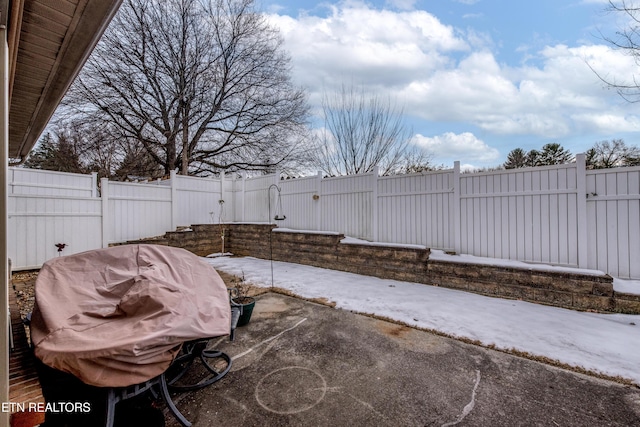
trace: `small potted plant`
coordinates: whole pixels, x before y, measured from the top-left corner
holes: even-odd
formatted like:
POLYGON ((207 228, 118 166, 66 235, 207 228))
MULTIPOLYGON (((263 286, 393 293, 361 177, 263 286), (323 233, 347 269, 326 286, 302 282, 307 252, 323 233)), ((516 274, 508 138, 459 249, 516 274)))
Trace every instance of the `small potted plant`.
POLYGON ((236 305, 241 307, 241 314, 237 324, 237 326, 243 326, 249 323, 255 304, 255 299, 247 294, 252 287, 244 282, 244 274, 235 287, 229 289, 231 304, 236 305))

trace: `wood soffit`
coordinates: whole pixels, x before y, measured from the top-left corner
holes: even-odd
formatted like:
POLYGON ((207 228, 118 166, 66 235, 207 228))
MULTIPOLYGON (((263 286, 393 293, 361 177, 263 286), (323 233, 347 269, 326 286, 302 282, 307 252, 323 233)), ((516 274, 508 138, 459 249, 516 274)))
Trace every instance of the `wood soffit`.
POLYGON ((9 3, 8 37, 10 70, 9 151, 9 156, 13 159, 24 159, 36 142, 68 88, 93 49, 123 0, 14 0, 9 3))

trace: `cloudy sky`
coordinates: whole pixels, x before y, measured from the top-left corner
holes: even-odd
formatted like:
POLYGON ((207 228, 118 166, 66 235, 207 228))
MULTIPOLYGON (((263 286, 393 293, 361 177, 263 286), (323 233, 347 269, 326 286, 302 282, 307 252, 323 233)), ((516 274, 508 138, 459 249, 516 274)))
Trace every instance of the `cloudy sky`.
POLYGON ((538 149, 548 142, 558 142, 575 154, 585 151, 598 141, 622 137, 628 144, 640 145, 640 105, 630 104, 605 87, 592 69, 609 78, 630 79, 639 68, 631 58, 611 49, 601 36, 613 37, 624 22, 621 16, 605 13, 607 0, 539 0, 535 1, 459 0, 389 0, 361 1, 261 0, 272 24, 279 28, 291 57, 296 82, 307 88, 312 106, 319 106, 322 93, 344 83, 354 83, 385 96, 390 95, 402 105, 415 135, 412 141, 434 155, 434 163, 452 166, 454 159, 475 167, 494 166, 502 163, 513 148, 538 149))

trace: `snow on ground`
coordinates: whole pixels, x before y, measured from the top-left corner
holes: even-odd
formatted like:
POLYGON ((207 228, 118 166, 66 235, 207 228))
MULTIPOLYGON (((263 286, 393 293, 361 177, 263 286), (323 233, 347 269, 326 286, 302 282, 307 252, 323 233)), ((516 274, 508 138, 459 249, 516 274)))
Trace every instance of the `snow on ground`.
MULTIPOLYGON (((384 279, 290 263, 273 262, 274 286, 287 289, 305 298, 325 298, 336 303, 337 307, 363 313, 371 313, 420 327, 439 331, 454 336, 479 341, 486 345, 492 344, 501 349, 513 349, 553 359, 568 365, 579 367, 611 376, 619 376, 640 384, 640 316, 632 315, 581 312, 520 301, 495 298, 433 286, 384 279)), ((244 277, 246 281, 259 286, 271 286, 271 265, 269 259, 218 257, 205 259, 218 270, 244 277)))
POLYGON ((614 291, 616 292, 640 295, 640 280, 628 280, 624 279, 614 278, 613 283, 614 291))

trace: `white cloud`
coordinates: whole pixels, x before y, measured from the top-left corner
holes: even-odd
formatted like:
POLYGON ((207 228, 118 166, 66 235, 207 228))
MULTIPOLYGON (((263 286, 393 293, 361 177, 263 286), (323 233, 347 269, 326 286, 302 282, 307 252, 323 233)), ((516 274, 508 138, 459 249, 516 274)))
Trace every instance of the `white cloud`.
MULTIPOLYGON (((542 66, 509 67, 498 63, 493 54, 487 51, 471 53, 454 67, 437 70, 428 77, 408 82, 402 94, 410 106, 407 110, 426 120, 470 122, 489 132, 497 134, 533 134, 545 138, 563 137, 578 129, 586 129, 582 122, 575 120, 585 114, 601 114, 603 110, 610 110, 623 107, 615 97, 612 106, 611 93, 602 89, 604 85, 590 67, 599 70, 610 70, 608 78, 621 80, 632 74, 636 66, 634 60, 604 46, 586 46, 575 48, 560 45, 543 49, 539 54, 542 66)), ((611 120, 600 120, 591 123, 590 130, 602 133, 615 130, 611 120)), ((628 119, 623 129, 631 129, 628 119)))
POLYGON ((500 154, 497 149, 491 147, 471 133, 467 132, 457 134, 448 132, 441 135, 432 137, 427 137, 417 133, 412 140, 412 143, 422 148, 436 158, 443 158, 454 159, 464 161, 473 161, 477 163, 495 162, 499 158, 500 154))
POLYGON ((458 36, 452 27, 444 25, 432 15, 424 11, 396 12, 388 10, 376 10, 361 2, 350 2, 331 7, 329 16, 323 18, 307 15, 300 16, 296 19, 287 16, 269 15, 270 22, 281 29, 286 45, 293 59, 297 80, 312 90, 319 90, 324 85, 332 85, 351 78, 364 84, 379 85, 394 85, 403 84, 414 77, 446 66, 452 60, 446 55, 453 51, 465 50, 469 48, 466 42, 458 36))
POLYGON ((593 113, 591 114, 587 113, 585 114, 577 114, 572 116, 576 123, 586 130, 588 131, 602 133, 629 132, 640 132, 640 117, 636 115, 631 115, 603 113, 593 113))
MULTIPOLYGON (((313 106, 318 107, 322 90, 331 90, 343 83, 363 84, 365 90, 392 97, 405 104, 405 113, 423 120, 475 126, 489 135, 535 135, 542 140, 566 137, 580 132, 604 134, 619 131, 637 131, 640 114, 637 107, 625 103, 612 91, 604 90, 605 86, 593 70, 609 81, 626 81, 638 70, 633 58, 603 45, 587 45, 575 47, 564 45, 548 45, 548 41, 540 40, 541 48, 535 51, 531 48, 521 52, 527 61, 519 65, 500 63, 494 52, 495 44, 489 35, 470 29, 460 30, 444 24, 435 16, 423 10, 398 11, 377 9, 360 1, 348 1, 329 6, 327 17, 301 15, 295 18, 270 14, 270 21, 280 28, 293 61, 295 81, 308 89, 313 106)), ((477 157, 467 160, 472 164, 479 157, 487 162, 499 158, 498 151, 471 135, 450 133, 431 138, 419 136, 423 144, 460 160, 472 154, 477 157)), ((397 8, 414 7, 413 0, 388 0, 397 8)))

